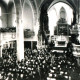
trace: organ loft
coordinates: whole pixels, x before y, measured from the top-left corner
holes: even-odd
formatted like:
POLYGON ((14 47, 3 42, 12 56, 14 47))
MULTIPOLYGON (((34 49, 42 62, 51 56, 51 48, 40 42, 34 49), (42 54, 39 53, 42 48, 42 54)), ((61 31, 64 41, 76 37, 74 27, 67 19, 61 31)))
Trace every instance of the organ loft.
POLYGON ((0 80, 80 80, 80 1, 78 0, 0 0, 0 80))

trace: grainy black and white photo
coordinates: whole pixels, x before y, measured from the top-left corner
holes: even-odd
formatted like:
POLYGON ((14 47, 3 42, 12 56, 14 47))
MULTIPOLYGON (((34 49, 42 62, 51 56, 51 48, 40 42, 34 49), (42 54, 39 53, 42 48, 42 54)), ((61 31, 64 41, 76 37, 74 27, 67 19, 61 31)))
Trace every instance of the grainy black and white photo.
POLYGON ((80 0, 0 0, 0 80, 80 80, 80 0))

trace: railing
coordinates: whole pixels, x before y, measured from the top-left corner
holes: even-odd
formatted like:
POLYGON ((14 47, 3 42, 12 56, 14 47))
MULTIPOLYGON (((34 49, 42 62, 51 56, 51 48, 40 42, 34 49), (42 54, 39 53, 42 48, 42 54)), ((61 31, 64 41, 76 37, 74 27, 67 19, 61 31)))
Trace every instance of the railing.
POLYGON ((16 27, 7 27, 5 28, 0 28, 0 32, 4 33, 5 32, 16 32, 16 27))

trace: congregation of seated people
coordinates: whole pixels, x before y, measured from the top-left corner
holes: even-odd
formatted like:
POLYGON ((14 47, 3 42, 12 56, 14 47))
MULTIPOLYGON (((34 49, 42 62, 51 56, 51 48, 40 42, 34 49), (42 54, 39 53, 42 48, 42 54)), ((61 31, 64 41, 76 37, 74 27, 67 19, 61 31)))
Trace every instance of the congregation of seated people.
MULTIPOLYGON (((52 78, 51 77, 56 79, 56 80, 67 80, 70 78, 68 76, 68 79, 65 78, 65 75, 70 76, 68 75, 67 69, 75 70, 77 68, 74 62, 71 62, 70 58, 65 58, 67 57, 65 53, 64 56, 58 56, 56 52, 52 53, 54 52, 48 52, 48 50, 46 48, 42 49, 43 48, 39 49, 32 50, 28 48, 29 49, 25 49, 24 56, 25 57, 24 60, 19 61, 17 60, 16 51, 17 50, 9 48, 7 49, 3 49, 3 55, 1 59, 0 66, 0 80, 48 80, 48 78, 52 78), (60 77, 62 77, 63 75, 60 74, 61 71, 64 70, 66 69, 66 71, 64 71, 64 77, 63 79, 62 78, 60 79, 60 77), (50 74, 53 74, 54 76, 50 76, 50 74), (54 73, 50 72, 54 70, 54 73), (55 73, 57 75, 55 78, 55 73), (64 65, 64 64, 66 64, 65 68, 64 65), (73 67, 73 69, 70 68, 73 67), (65 73, 66 73, 67 72, 67 74, 65 74, 65 73)), ((76 62, 76 59, 75 60, 76 62)))
POLYGON ((27 49, 25 50, 24 55, 25 57, 23 61, 22 59, 20 63, 17 59, 17 58, 15 50, 11 49, 3 49, 2 63, 0 63, 0 71, 2 76, 1 80, 12 80, 13 77, 13 80, 45 80, 48 74, 45 74, 49 72, 50 64, 50 59, 51 55, 48 53, 46 49, 35 50, 27 49), (43 76, 44 74, 44 78, 43 76))

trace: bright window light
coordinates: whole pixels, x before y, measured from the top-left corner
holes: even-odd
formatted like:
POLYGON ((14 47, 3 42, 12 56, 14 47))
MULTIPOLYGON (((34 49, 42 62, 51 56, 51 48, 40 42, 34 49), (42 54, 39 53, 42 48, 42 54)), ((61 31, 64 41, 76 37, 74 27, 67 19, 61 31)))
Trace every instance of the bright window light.
POLYGON ((1 15, 1 6, 0 8, 0 17, 1 15))
POLYGON ((50 35, 54 35, 54 29, 56 25, 57 27, 57 22, 60 18, 60 11, 62 7, 65 9, 66 15, 66 19, 67 23, 71 25, 71 24, 73 20, 73 10, 70 6, 65 3, 61 2, 59 2, 57 3, 51 7, 48 11, 49 23, 49 25, 50 35))
POLYGON ((9 2, 9 0, 3 0, 8 4, 9 2))
MULTIPOLYGON (((0 26, 1 28, 2 26, 2 21, 0 17, 0 26)), ((0 8, 0 15, 1 17, 1 6, 0 8)))
POLYGON ((0 18, 0 29, 2 26, 2 20, 0 18))

